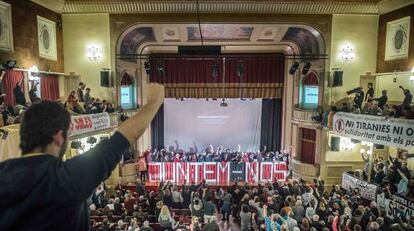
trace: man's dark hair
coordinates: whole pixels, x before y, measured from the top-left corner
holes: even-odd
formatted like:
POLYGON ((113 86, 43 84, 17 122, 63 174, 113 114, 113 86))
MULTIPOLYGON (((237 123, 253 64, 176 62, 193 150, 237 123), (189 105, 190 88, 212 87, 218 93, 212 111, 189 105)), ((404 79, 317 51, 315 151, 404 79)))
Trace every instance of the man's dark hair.
POLYGON ((86 91, 90 91, 90 88, 86 88, 86 91))
POLYGON ((67 110, 56 102, 48 101, 41 101, 41 102, 33 104, 25 111, 20 127, 20 146, 23 155, 27 154, 39 147, 45 148, 53 140, 53 136, 61 129, 66 140, 67 134, 70 124, 70 116, 67 110))
POLYGON ((79 82, 79 86, 83 86, 85 84, 83 82, 79 82))
POLYGON ((369 81, 368 86, 374 87, 372 86, 374 85, 370 82, 369 81))

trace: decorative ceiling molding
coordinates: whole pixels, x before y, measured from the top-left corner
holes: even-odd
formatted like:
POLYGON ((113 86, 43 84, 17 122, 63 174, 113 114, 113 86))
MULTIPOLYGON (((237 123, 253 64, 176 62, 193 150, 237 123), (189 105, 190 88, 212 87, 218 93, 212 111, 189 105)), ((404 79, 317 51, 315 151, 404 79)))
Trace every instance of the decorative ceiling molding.
POLYGON ((62 13, 65 5, 65 0, 30 0, 33 2, 44 7, 57 13, 62 13))
MULTIPOLYGON (((261 14, 266 13, 291 14, 378 14, 378 7, 377 3, 372 1, 364 2, 347 1, 341 2, 331 2, 320 0, 318 1, 302 1, 298 2, 290 1, 282 1, 280 2, 270 1, 203 1, 200 5, 200 12, 209 13, 257 13, 261 14)), ((162 2, 158 1, 144 2, 127 1, 117 0, 119 1, 103 2, 75 1, 66 1, 63 13, 103 13, 122 14, 145 13, 194 13, 197 11, 195 2, 183 1, 166 1, 162 2)))
POLYGON ((414 0, 383 0, 378 3, 379 14, 384 14, 398 9, 409 5, 414 4, 414 0))

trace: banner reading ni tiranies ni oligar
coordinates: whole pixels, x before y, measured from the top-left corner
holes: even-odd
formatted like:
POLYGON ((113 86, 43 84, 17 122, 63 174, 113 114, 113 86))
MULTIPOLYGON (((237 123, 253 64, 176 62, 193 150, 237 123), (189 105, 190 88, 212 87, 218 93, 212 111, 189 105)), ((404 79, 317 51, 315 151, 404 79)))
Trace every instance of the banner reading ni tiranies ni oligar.
POLYGON ((339 112, 334 115, 333 124, 333 131, 338 135, 355 139, 389 146, 393 146, 405 149, 414 147, 414 120, 390 118, 379 116, 366 115, 347 113, 339 112))

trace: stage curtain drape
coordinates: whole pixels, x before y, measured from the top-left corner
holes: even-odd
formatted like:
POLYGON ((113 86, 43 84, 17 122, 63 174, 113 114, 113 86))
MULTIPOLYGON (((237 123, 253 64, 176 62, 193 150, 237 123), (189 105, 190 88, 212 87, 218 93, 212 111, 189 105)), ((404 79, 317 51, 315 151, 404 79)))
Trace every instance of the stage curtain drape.
POLYGON ((282 99, 263 99, 262 104, 261 135, 260 142, 260 146, 263 151, 266 145, 266 149, 272 151, 276 151, 280 150, 281 146, 281 135, 282 113, 282 99))
POLYGON ((42 100, 49 100, 54 101, 58 99, 59 97, 59 89, 58 78, 56 75, 42 74, 40 78, 41 85, 40 83, 41 89, 41 96, 42 100))
POLYGON ((192 98, 266 98, 281 98, 285 73, 284 70, 285 63, 283 54, 275 53, 277 54, 230 54, 213 56, 209 55, 191 56, 168 54, 159 54, 151 55, 150 60, 150 82, 156 82, 164 84, 166 88, 166 97, 175 98, 175 97, 192 98))
MULTIPOLYGON (((5 100, 5 104, 8 106, 12 107, 16 105, 16 103, 13 91, 16 86, 17 82, 18 83, 24 78, 23 73, 22 71, 12 70, 6 70, 5 76, 4 76, 3 80, 4 86, 4 90, 6 95, 5 100)), ((22 89, 23 91, 25 90, 23 89, 22 89)))
POLYGON ((133 84, 133 83, 132 79, 130 75, 126 73, 125 72, 122 76, 121 81, 121 86, 132 86, 133 84))
POLYGON ((301 162, 309 164, 314 164, 315 162, 315 151, 316 135, 316 131, 313 129, 301 128, 301 148, 300 146, 301 153, 300 157, 301 162))
POLYGON ((151 123, 151 145, 152 149, 156 149, 159 150, 163 148, 164 142, 164 104, 162 104, 162 105, 156 114, 154 118, 151 123))
POLYGON ((318 85, 318 79, 317 75, 313 72, 311 72, 307 74, 308 75, 304 77, 303 81, 303 85, 318 85))

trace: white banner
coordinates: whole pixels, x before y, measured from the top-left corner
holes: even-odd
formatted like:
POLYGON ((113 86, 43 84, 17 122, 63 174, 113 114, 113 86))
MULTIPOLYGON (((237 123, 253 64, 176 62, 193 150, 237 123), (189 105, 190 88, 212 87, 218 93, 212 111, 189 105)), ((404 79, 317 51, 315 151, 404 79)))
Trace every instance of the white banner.
POLYGON ((414 120, 400 119, 377 116, 356 114, 339 112, 334 115, 333 124, 333 131, 338 135, 355 139, 389 146, 393 146, 405 149, 412 148, 414 147, 414 120))
POLYGON ((376 197, 377 185, 373 184, 371 184, 365 181, 353 176, 348 173, 344 172, 342 175, 342 185, 341 185, 345 190, 350 191, 351 189, 358 188, 361 196, 362 198, 374 201, 376 200, 376 197))
POLYGON ((74 116, 71 117, 70 133, 72 137, 73 136, 83 134, 90 132, 106 129, 110 128, 110 118, 108 113, 99 113, 97 114, 93 114, 74 116))
POLYGON ((392 219, 396 218, 396 217, 409 219, 414 216, 414 200, 401 196, 397 195, 393 195, 392 194, 390 198, 385 198, 385 193, 382 193, 377 195, 377 205, 379 209, 384 210, 386 211, 387 215, 388 216, 392 219))

